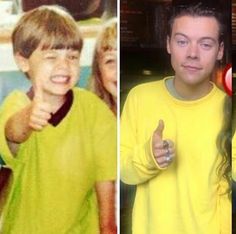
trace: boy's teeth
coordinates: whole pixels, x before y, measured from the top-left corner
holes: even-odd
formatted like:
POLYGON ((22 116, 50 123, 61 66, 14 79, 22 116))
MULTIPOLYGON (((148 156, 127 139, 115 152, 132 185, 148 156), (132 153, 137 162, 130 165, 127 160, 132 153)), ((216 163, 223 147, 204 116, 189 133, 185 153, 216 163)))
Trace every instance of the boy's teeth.
POLYGON ((54 82, 60 82, 61 83, 69 81, 68 80, 68 76, 54 76, 50 79, 54 82))

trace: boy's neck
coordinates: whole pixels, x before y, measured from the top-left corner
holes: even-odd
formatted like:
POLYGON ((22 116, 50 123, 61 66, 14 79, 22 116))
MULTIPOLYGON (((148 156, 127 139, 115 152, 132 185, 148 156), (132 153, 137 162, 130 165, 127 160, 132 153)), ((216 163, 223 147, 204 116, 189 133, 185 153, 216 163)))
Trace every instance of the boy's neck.
POLYGON ((53 95, 49 95, 45 94, 44 99, 45 102, 49 103, 52 109, 52 112, 53 114, 57 112, 60 107, 65 103, 66 99, 66 95, 62 96, 58 95, 59 96, 53 95))

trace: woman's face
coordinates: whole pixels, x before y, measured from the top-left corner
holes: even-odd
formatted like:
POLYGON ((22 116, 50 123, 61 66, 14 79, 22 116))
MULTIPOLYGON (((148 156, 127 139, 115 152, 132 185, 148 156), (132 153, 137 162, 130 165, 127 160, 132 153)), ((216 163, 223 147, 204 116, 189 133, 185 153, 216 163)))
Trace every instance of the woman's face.
POLYGON ((99 66, 101 74, 102 82, 105 89, 115 98, 117 97, 117 50, 113 49, 115 50, 109 50, 102 53, 99 59, 99 66))

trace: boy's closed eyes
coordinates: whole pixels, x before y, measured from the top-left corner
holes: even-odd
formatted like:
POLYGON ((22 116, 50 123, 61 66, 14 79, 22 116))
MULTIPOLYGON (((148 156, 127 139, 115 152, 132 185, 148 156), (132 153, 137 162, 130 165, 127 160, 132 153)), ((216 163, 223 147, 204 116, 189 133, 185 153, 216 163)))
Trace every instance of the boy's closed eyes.
MULTIPOLYGON (((54 50, 49 50, 43 51, 43 56, 45 59, 52 60, 56 60, 59 56, 59 50, 57 49, 52 49, 54 50)), ((71 50, 67 50, 66 57, 67 59, 75 62, 79 62, 80 55, 78 51, 71 50)))

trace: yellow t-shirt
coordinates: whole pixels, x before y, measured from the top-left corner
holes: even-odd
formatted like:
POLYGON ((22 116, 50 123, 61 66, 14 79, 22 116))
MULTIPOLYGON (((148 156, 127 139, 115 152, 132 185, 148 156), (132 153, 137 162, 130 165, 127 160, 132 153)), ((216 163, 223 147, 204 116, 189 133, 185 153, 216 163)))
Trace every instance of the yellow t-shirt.
POLYGON ((133 223, 132 228, 133 234, 215 234, 230 233, 231 208, 230 201, 226 195, 221 195, 227 184, 219 180, 217 169, 221 157, 217 151, 216 140, 223 123, 223 107, 225 95, 214 85, 210 93, 204 97, 193 101, 187 101, 179 100, 170 95, 165 86, 164 80, 140 85, 131 90, 127 98, 121 118, 121 178, 124 183, 137 185, 137 189, 133 211, 133 223), (161 169, 154 159, 151 147, 151 137, 161 118, 164 122, 163 139, 170 139, 174 142, 176 151, 173 163, 167 169, 161 169))
POLYGON ((99 226, 96 195, 94 187, 96 181, 107 181, 116 179, 116 121, 114 116, 105 104, 101 101, 93 94, 81 89, 74 88, 73 91, 74 100, 70 110, 62 121, 56 127, 49 125, 40 132, 33 132, 28 140, 20 145, 19 150, 15 158, 10 152, 7 146, 4 134, 4 127, 7 119, 14 113, 29 103, 29 99, 24 93, 17 91, 13 92, 5 101, 1 109, 0 116, 0 153, 7 166, 13 170, 13 181, 3 213, 2 229, 0 233, 9 234, 82 234, 99 233, 99 226))

